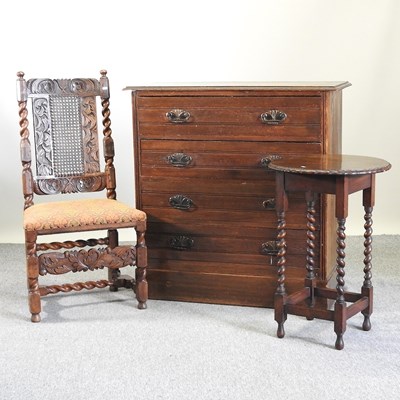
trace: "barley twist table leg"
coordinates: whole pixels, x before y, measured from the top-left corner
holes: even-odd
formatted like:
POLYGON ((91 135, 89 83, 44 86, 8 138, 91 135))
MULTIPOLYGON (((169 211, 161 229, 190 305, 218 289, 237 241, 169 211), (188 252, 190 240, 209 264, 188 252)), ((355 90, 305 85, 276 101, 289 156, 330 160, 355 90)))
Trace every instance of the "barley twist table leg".
MULTIPOLYGON (((307 208, 307 238, 306 261, 306 266, 307 274, 305 280, 305 286, 310 288, 310 296, 308 300, 308 307, 314 307, 315 303, 314 289, 315 285, 315 273, 314 269, 315 263, 315 249, 316 245, 315 243, 316 237, 315 233, 316 229, 316 222, 315 213, 316 215, 315 202, 316 198, 315 194, 311 192, 306 192, 307 208)), ((311 321, 313 318, 311 315, 306 318, 311 321)))
POLYGON ((372 271, 371 273, 372 265, 372 212, 373 208, 365 206, 365 213, 364 217, 365 221, 364 228, 365 228, 364 237, 364 280, 363 285, 361 290, 363 295, 369 297, 369 306, 361 312, 364 316, 363 326, 363 330, 368 331, 371 329, 370 315, 372 314, 372 308, 373 288, 371 280, 372 276, 372 271))
POLYGON ((278 272, 277 287, 275 295, 275 319, 278 324, 277 335, 279 338, 283 338, 285 334, 284 327, 284 323, 286 319, 286 314, 284 304, 284 300, 286 295, 285 284, 285 267, 286 261, 285 257, 286 253, 286 229, 285 212, 281 211, 278 215, 278 233, 277 237, 278 241, 278 261, 277 259, 278 272))
POLYGON ((337 284, 336 288, 337 294, 334 310, 335 315, 334 320, 334 330, 337 335, 337 337, 335 345, 336 349, 341 350, 344 346, 343 335, 346 329, 346 304, 344 295, 345 289, 344 291, 345 261, 345 241, 346 237, 345 232, 345 225, 346 219, 342 218, 338 219, 337 240, 337 279, 337 284))

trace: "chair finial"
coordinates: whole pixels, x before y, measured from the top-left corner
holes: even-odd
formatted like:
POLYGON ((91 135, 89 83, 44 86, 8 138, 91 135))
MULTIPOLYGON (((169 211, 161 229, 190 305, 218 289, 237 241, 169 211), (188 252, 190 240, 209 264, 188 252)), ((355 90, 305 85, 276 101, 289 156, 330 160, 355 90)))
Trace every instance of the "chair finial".
POLYGON ((105 77, 107 73, 107 70, 103 69, 100 71, 101 76, 105 77))
POLYGON ((20 71, 18 72, 17 73, 17 77, 21 79, 23 79, 24 75, 25 75, 24 72, 20 71))

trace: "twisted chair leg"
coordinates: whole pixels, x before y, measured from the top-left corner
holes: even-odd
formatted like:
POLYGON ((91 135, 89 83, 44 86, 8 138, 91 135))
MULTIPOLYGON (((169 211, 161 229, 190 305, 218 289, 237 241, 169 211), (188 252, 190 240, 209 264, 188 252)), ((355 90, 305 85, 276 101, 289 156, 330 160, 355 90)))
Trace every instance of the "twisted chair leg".
POLYGON ((36 232, 26 231, 25 234, 26 263, 27 269, 28 298, 29 303, 29 307, 31 314, 31 322, 40 322, 41 320, 40 311, 41 313, 41 298, 39 288, 39 284, 38 280, 39 274, 39 261, 37 256, 36 245, 37 236, 36 232))
POLYGON ((143 231, 137 230, 137 241, 136 250, 137 254, 136 273, 136 295, 138 302, 138 309, 147 309, 148 291, 148 284, 146 279, 147 257, 147 249, 145 241, 145 232, 143 231))
MULTIPOLYGON (((110 269, 112 268, 108 269, 108 280, 113 283, 110 284, 109 289, 112 292, 117 292, 118 290, 118 286, 116 283, 121 273, 119 269, 110 269)), ((117 230, 109 230, 108 233, 108 246, 112 249, 118 246, 119 243, 118 232, 117 230)))

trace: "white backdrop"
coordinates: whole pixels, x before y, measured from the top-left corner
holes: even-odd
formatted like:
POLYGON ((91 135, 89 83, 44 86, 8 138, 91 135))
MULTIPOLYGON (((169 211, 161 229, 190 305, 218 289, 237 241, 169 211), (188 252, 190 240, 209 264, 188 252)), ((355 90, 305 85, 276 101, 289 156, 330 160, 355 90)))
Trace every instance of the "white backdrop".
MULTIPOLYGON (((398 157, 400 138, 400 0, 263 0, 139 1, 113 0, 60 1, 20 0, 8 4, 8 11, 3 9, 0 18, 2 94, 0 98, 1 126, 1 163, 0 167, 1 189, 0 242, 22 242, 22 198, 20 173, 18 111, 15 95, 16 71, 23 70, 27 77, 99 77, 99 69, 107 69, 111 85, 111 120, 116 147, 117 191, 119 200, 134 204, 134 184, 130 93, 122 89, 130 85, 144 85, 156 82, 275 81, 328 81, 349 80, 353 85, 343 91, 343 153, 382 157, 393 164, 392 170, 377 176, 376 203, 374 214, 374 233, 379 234, 400 234, 400 211, 398 193, 400 178, 398 157)), ((360 195, 351 196, 347 234, 362 234, 363 214, 360 195)))

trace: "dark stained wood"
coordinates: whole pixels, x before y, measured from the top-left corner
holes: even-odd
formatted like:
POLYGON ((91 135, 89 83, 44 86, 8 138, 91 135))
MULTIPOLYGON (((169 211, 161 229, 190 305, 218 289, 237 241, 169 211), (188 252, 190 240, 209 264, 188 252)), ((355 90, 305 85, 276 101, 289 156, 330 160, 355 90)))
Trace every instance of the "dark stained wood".
POLYGON ((327 157, 323 155, 310 155, 305 156, 293 156, 287 157, 283 156, 270 162, 269 168, 274 170, 305 175, 333 175, 335 179, 337 175, 357 175, 374 174, 385 171, 391 168, 391 164, 382 159, 371 157, 341 154, 339 155, 331 155, 327 157))
POLYGON ((277 336, 282 339, 285 335, 284 324, 288 314, 302 315, 309 319, 317 318, 334 321, 334 330, 337 336, 335 346, 339 351, 345 346, 343 338, 348 319, 360 312, 364 315, 363 330, 368 331, 371 327, 370 319, 373 305, 373 289, 371 281, 372 223, 372 211, 374 202, 375 182, 375 174, 391 169, 391 165, 387 161, 373 157, 324 154, 326 155, 286 156, 270 161, 269 168, 276 171, 276 210, 278 221, 278 258, 277 285, 274 299, 275 319, 278 325, 277 336), (337 220, 336 259, 336 290, 318 287, 315 272, 315 248, 316 238, 314 201, 316 193, 326 193, 335 195, 335 215, 337 220), (292 245, 297 246, 287 233, 286 222, 287 212, 290 207, 287 192, 304 192, 307 203, 307 246, 306 267, 307 273, 304 283, 304 288, 294 292, 287 291, 285 283, 287 262, 286 255, 290 253, 292 245), (364 269, 364 281, 359 294, 345 291, 345 225, 348 214, 348 195, 358 191, 363 191, 363 204, 365 213, 364 269), (316 298, 335 300, 333 312, 315 307, 316 298), (306 300, 304 307, 298 305, 306 300))
POLYGON ((260 167, 262 159, 268 154, 278 153, 282 155, 297 154, 305 150, 310 154, 319 154, 322 150, 321 143, 273 142, 255 142, 229 141, 229 149, 225 141, 185 140, 159 140, 142 140, 141 171, 142 176, 169 176, 176 170, 181 178, 187 177, 202 176, 208 178, 221 179, 223 174, 230 179, 239 178, 240 174, 247 174, 247 178, 274 181, 274 174, 260 167), (186 159, 186 165, 180 165, 177 161, 180 157, 186 159))
MULTIPOLYGON (((194 273, 182 271, 170 271, 163 269, 149 269, 147 275, 149 283, 149 298, 161 298, 165 300, 178 301, 188 301, 203 303, 237 305, 263 307, 274 307, 270 296, 265 296, 265 291, 272 294, 276 286, 274 279, 270 276, 264 277, 264 276, 229 274, 223 275, 220 279, 216 274, 212 274, 212 279, 206 273, 194 273), (223 280, 224 287, 222 291, 221 284, 223 280), (189 292, 190 298, 187 297, 189 292)), ((291 291, 295 291, 301 288, 304 280, 300 278, 297 279, 290 275, 290 280, 287 287, 291 291)), ((215 268, 220 264, 214 264, 215 268)))
POLYGON ((192 95, 197 92, 208 92, 213 95, 218 94, 225 96, 228 94, 239 96, 243 95, 248 96, 257 96, 266 92, 272 93, 274 95, 279 96, 281 92, 286 94, 288 92, 299 91, 306 95, 321 91, 339 91, 351 85, 350 83, 341 81, 333 82, 322 81, 302 82, 225 82, 189 83, 176 85, 170 84, 166 85, 138 86, 127 86, 125 90, 133 91, 140 90, 147 96, 153 96, 164 95, 166 96, 178 94, 187 95, 192 95))
MULTIPOLYGON (((276 227, 275 204, 275 173, 268 168, 269 157, 331 153, 341 153, 341 91, 350 84, 346 82, 285 83, 161 86, 149 87, 127 87, 132 93, 132 113, 134 138, 136 189, 136 205, 148 215, 149 270, 150 298, 273 307, 274 292, 272 280, 277 268, 277 256, 261 254, 262 244, 274 240, 276 227), (176 243, 189 246, 186 250, 168 247, 169 239, 181 236, 186 236, 176 243), (176 207, 180 200, 183 208, 176 207)), ((331 227, 334 216, 331 200, 319 195, 315 205, 315 271, 319 285, 325 285, 335 267, 335 249, 330 247, 328 255, 325 247, 334 234, 331 227)), ((288 194, 292 208, 287 215, 288 236, 294 242, 305 234, 306 208, 299 194, 288 194)), ((300 289, 302 283, 301 275, 295 275, 305 267, 305 249, 299 240, 295 250, 291 249, 287 255, 289 287, 300 289)))
MULTIPOLYGON (((112 215, 118 210, 114 161, 114 143, 112 137, 110 114, 109 85, 106 71, 102 69, 100 79, 31 79, 26 81, 22 72, 17 73, 17 98, 19 107, 20 143, 25 217, 27 213, 33 214, 37 209, 34 204, 34 194, 47 196, 43 203, 55 194, 80 194, 84 192, 106 191, 107 203, 116 207, 109 211, 112 215), (32 105, 32 127, 34 143, 31 147, 28 125, 28 102, 32 105), (102 126, 104 164, 100 164, 98 130, 102 126), (101 102, 102 125, 97 122, 96 102, 101 102)), ((114 291, 121 287, 133 289, 136 293, 138 308, 145 309, 148 296, 148 291, 146 278, 147 250, 145 241, 146 215, 141 211, 132 209, 133 218, 117 219, 113 222, 101 221, 89 222, 83 218, 78 222, 61 227, 51 221, 55 214, 50 212, 45 219, 47 225, 25 226, 25 241, 29 305, 32 322, 39 322, 41 318, 41 297, 49 294, 107 287, 114 291), (39 284, 39 277, 48 274, 60 274, 91 271, 108 267, 108 279, 43 286, 39 284), (107 231, 107 238, 68 240, 62 242, 38 243, 38 236, 51 234, 92 231, 107 231), (136 245, 119 245, 118 232, 120 228, 134 228, 137 236, 136 245), (129 276, 120 276, 120 269, 126 266, 136 266, 135 279, 129 276)), ((87 203, 76 200, 74 205, 83 217, 88 214, 87 203)), ((63 202, 58 202, 58 212, 62 207, 63 202)))
POLYGON ((270 109, 284 109, 283 111, 288 111, 285 123, 290 123, 290 119, 293 118, 292 123, 314 123, 319 124, 320 120, 318 111, 320 111, 320 95, 314 95, 304 99, 293 96, 278 97, 274 96, 266 97, 240 97, 236 96, 230 97, 199 97, 177 96, 165 98, 163 97, 147 97, 139 99, 138 106, 141 111, 139 123, 153 122, 155 118, 160 117, 159 121, 171 122, 166 114, 169 110, 180 109, 189 112, 189 117, 184 121, 189 124, 194 122, 201 123, 213 122, 226 123, 256 123, 260 117, 262 113, 270 109))
POLYGON ((162 138, 170 140, 235 140, 256 141, 261 142, 266 140, 288 142, 288 141, 299 142, 320 142, 322 139, 319 125, 280 125, 276 126, 268 125, 264 126, 261 122, 257 125, 219 124, 194 124, 189 127, 183 124, 179 125, 166 125, 154 123, 153 125, 147 124, 141 126, 139 133, 143 139, 153 139, 162 138))

